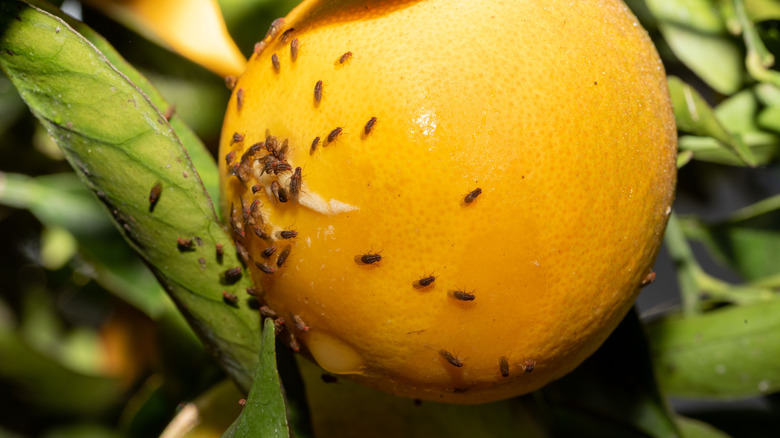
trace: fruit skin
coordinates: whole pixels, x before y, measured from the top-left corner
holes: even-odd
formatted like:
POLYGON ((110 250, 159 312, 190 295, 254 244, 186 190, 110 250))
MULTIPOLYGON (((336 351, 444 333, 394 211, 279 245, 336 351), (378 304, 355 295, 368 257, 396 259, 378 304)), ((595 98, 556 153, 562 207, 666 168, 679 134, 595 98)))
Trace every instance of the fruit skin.
MULTIPOLYGON (((269 192, 272 180, 287 188, 292 171, 242 182, 222 163, 226 211, 236 208, 235 222, 241 222, 240 205, 262 200, 263 232, 278 240, 280 230, 295 229, 297 238, 274 243, 261 239, 248 226, 242 242, 253 259, 266 268, 274 262, 259 255, 268 245, 293 245, 285 264, 269 275, 249 263, 267 305, 282 315, 297 315, 306 322, 308 332, 286 325, 303 350, 327 370, 402 396, 465 404, 483 403, 530 392, 571 371, 602 343, 631 306, 657 255, 674 195, 676 132, 662 65, 650 41, 626 6, 618 1, 363 1, 306 1, 296 8, 258 54, 253 55, 237 84, 224 121, 220 157, 234 150, 238 156, 269 133, 290 143, 286 159, 292 169, 302 167, 301 195, 282 204, 269 192), (475 294, 472 302, 453 298, 454 289, 475 294), (413 285, 433 272, 436 281, 422 289, 413 285), (292 37, 300 41, 296 61, 289 58, 292 37), (365 253, 382 256, 376 263, 359 263, 365 253), (509 377, 502 377, 500 357, 508 357, 509 377), (483 192, 469 204, 463 198, 478 187, 483 192), (315 83, 323 82, 321 100, 315 101, 315 83), (449 352, 463 366, 454 366, 441 351, 449 352), (231 143, 234 133, 244 134, 244 142, 231 143), (374 116, 377 120, 367 135, 364 126, 374 116), (336 128, 343 128, 331 143, 327 140, 336 128), (275 53, 280 61, 278 71, 270 60, 275 53), (310 148, 315 137, 322 139, 315 151, 310 148), (347 52, 354 54, 342 64, 338 61, 347 52), (250 187, 264 185, 254 196, 250 187)), ((254 176, 263 168, 255 163, 254 176)))

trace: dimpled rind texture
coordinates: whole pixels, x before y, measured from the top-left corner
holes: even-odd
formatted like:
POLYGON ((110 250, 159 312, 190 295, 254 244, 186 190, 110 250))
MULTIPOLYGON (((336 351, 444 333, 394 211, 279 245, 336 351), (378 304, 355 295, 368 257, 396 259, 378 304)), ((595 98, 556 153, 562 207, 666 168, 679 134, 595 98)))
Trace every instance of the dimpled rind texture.
POLYGON ((256 226, 272 239, 264 240, 249 226, 240 241, 248 252, 254 280, 264 290, 263 302, 283 317, 302 350, 329 371, 402 396, 465 404, 488 402, 530 392, 571 371, 598 348, 630 308, 657 255, 674 195, 676 134, 663 68, 648 36, 624 4, 613 0, 419 1, 307 1, 298 6, 252 58, 236 84, 226 115, 220 151, 225 210, 241 221, 240 209, 260 199, 262 224, 256 226), (266 147, 254 157, 249 178, 233 176, 224 156, 235 151, 235 163, 251 145, 265 141, 267 132, 290 145, 284 158, 292 170, 260 175, 268 155, 266 147), (295 168, 301 166, 301 194, 280 203, 270 188, 274 180, 286 189, 295 168), (291 245, 290 255, 280 268, 274 262, 283 246, 291 245), (461 301, 452 294, 456 289, 475 294, 474 301, 461 301), (363 254, 380 254, 379 263, 360 263, 363 254), (463 197, 478 187, 483 192, 468 205, 463 197), (426 288, 414 283, 430 274, 437 278, 426 288), (271 244, 281 249, 266 259, 260 253, 271 244), (309 331, 294 327, 290 315, 298 315, 309 331), (506 356, 510 375, 504 378, 498 363, 506 356), (295 239, 280 239, 281 230, 296 230, 295 239), (442 349, 463 363, 460 368, 448 362, 442 349), (274 268, 272 275, 255 268, 255 262, 274 268), (291 41, 297 37, 297 59, 291 58, 291 41), (315 83, 322 81, 321 99, 315 98, 315 83), (343 130, 329 143, 328 136, 338 126, 343 130), (374 116, 377 120, 367 135, 365 125, 374 116), (250 186, 262 185, 254 195, 250 186))

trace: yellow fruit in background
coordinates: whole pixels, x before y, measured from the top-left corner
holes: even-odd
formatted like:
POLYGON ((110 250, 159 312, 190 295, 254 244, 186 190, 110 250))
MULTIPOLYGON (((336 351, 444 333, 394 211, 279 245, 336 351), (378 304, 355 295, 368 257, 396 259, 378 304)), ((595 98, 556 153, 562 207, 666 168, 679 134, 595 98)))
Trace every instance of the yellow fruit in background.
POLYGON ((233 91, 221 138, 224 201, 233 233, 248 255, 253 278, 263 291, 263 302, 286 322, 285 339, 329 371, 402 396, 457 403, 480 403, 527 393, 571 371, 603 342, 631 306, 658 253, 674 193, 676 134, 662 65, 647 35, 624 4, 609 0, 566 1, 530 0, 314 1, 304 1, 258 46, 233 91))

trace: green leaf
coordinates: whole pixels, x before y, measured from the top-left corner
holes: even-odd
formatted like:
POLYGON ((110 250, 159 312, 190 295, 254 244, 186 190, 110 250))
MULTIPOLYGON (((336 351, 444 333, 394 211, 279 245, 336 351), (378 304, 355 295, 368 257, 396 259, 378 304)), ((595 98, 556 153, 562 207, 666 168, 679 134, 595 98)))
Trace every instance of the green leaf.
POLYGON ((756 159, 750 150, 745 145, 740 138, 733 136, 727 131, 716 117, 712 109, 700 95, 691 87, 678 78, 672 76, 668 78, 668 83, 676 121, 679 129, 696 135, 712 137, 720 142, 727 148, 735 153, 743 162, 752 167, 756 166, 756 159))
POLYGON ((585 430, 590 436, 617 437, 681 436, 658 388, 654 374, 645 334, 636 312, 632 309, 599 350, 571 373, 539 391, 540 398, 546 406, 554 436, 578 436, 585 430))
POLYGON ((747 306, 729 306, 695 316, 683 317, 679 315, 669 316, 651 323, 646 326, 659 381, 665 392, 674 396, 730 399, 762 395, 780 390, 780 369, 777 365, 780 354, 780 297, 771 301, 747 306))
POLYGON ((84 182, 98 197, 127 241, 144 258, 200 337, 230 376, 247 389, 257 360, 256 352, 259 347, 259 317, 240 293, 253 285, 246 274, 236 282, 225 280, 224 271, 241 266, 231 240, 218 220, 208 195, 176 134, 147 96, 112 65, 105 56, 61 19, 23 2, 9 1, 0 4, 0 64, 34 114, 48 130, 84 182), (225 290, 243 298, 232 305, 222 299, 225 290), (177 238, 193 241, 192 250, 179 250, 177 238), (161 188, 158 200, 151 206, 150 195, 157 183, 161 188), (217 244, 225 249, 222 263, 217 255, 217 244))
POLYGON ((281 388, 281 382, 277 371, 275 345, 274 321, 266 317, 263 329, 263 339, 258 366, 244 409, 236 421, 223 436, 228 438, 237 437, 282 437, 286 438, 290 436, 287 420, 284 397, 281 388))
POLYGON ((711 87, 724 94, 731 94, 739 89, 743 81, 742 55, 738 46, 731 36, 727 34, 724 20, 714 2, 707 0, 647 0, 647 6, 658 21, 658 27, 666 42, 677 57, 711 87))
POLYGON ((679 416, 676 417, 676 422, 684 438, 728 438, 729 435, 704 422, 690 418, 679 416))
MULTIPOLYGON (((721 143, 711 137, 687 136, 682 136, 677 140, 681 152, 690 152, 695 160, 734 166, 744 166, 744 162, 729 150, 725 149, 721 143)), ((739 135, 739 138, 753 154, 758 165, 767 165, 780 154, 780 139, 775 135, 762 132, 750 132, 739 135)))
POLYGON ((754 281, 780 273, 780 208, 780 194, 764 200, 733 213, 728 219, 713 224, 694 220, 689 221, 689 228, 695 228, 690 236, 701 240, 722 260, 735 269, 748 280, 754 281))
MULTIPOLYGON (((156 107, 165 111, 171 108, 171 104, 166 101, 152 83, 142 75, 119 54, 104 38, 89 27, 65 14, 43 1, 34 0, 27 2, 51 14, 64 21, 102 53, 106 60, 147 96, 150 102, 156 107)), ((206 147, 195 134, 174 111, 169 122, 188 154, 211 198, 218 199, 219 193, 219 175, 215 161, 206 147)))

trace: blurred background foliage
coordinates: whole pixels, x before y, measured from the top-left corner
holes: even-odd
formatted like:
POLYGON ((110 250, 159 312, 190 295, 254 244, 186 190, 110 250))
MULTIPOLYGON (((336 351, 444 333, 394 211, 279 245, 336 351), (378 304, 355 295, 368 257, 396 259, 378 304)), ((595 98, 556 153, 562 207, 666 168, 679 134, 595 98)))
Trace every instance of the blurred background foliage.
MULTIPOLYGON (((626 1, 653 39, 666 65, 680 136, 678 196, 657 270, 658 281, 643 291, 637 307, 600 351, 569 376, 536 393, 509 402, 468 408, 427 403, 416 407, 411 401, 377 393, 339 379, 335 384, 309 363, 299 363, 307 387, 297 389, 284 373, 291 358, 279 350, 280 371, 290 398, 308 399, 317 437, 350 426, 352 436, 365 436, 382 429, 390 436, 703 436, 775 436, 780 427, 780 245, 780 75, 774 60, 780 53, 780 2, 773 0, 630 0, 626 1), (360 419, 347 415, 339 406, 366 406, 360 419)), ((87 437, 221 435, 242 410, 238 400, 246 397, 231 383, 138 256, 130 249, 107 215, 71 169, 59 148, 35 119, 6 75, 0 76, 0 396, 0 436, 87 437)), ((149 40, 84 2, 53 2, 101 34, 177 108, 177 113, 215 156, 221 122, 229 93, 222 78, 149 40)), ((297 0, 219 0, 231 36, 246 56, 274 19, 286 15, 297 0)), ((297 429, 299 437, 310 433, 306 426, 297 429)), ((296 405, 301 400, 287 400, 294 415, 296 405)))

